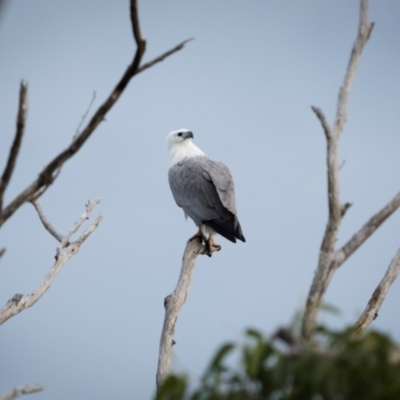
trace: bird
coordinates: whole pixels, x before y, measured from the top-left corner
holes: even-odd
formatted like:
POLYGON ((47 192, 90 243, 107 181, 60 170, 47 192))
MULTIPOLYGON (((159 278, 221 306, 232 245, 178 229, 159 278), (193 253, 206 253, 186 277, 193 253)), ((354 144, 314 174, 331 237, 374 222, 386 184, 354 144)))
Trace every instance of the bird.
POLYGON ((185 218, 190 217, 198 227, 198 231, 190 240, 197 237, 205 244, 207 253, 210 257, 212 252, 221 250, 221 246, 214 241, 214 235, 217 233, 234 243, 238 239, 245 243, 245 238, 237 216, 234 183, 230 170, 224 163, 215 161, 210 158, 198 147, 193 142, 194 136, 192 131, 185 129, 180 129, 168 133, 166 141, 171 159, 171 163, 168 173, 169 184, 176 204, 183 209, 185 218))

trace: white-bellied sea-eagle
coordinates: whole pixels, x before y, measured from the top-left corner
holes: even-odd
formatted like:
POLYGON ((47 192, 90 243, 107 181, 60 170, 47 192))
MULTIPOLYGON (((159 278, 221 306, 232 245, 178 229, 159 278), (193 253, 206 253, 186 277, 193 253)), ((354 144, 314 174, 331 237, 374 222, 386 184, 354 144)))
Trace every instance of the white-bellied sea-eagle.
POLYGON ((207 246, 209 256, 214 251, 220 250, 221 246, 214 242, 213 236, 216 232, 236 244, 236 239, 246 242, 236 212, 234 184, 231 173, 225 164, 213 160, 206 156, 192 141, 193 133, 185 128, 169 133, 167 137, 167 144, 171 158, 171 166, 169 170, 169 182, 172 193, 177 205, 183 209, 185 216, 189 216, 200 229, 195 236, 200 236, 207 246))

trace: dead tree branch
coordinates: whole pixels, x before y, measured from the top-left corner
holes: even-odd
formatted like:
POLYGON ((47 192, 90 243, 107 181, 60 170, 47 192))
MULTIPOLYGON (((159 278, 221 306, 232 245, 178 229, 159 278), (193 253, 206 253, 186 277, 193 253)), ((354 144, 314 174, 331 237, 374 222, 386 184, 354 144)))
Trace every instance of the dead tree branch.
POLYGON ((141 33, 140 29, 137 5, 137 0, 130 0, 130 12, 132 24, 132 28, 137 48, 132 61, 109 96, 96 111, 86 126, 70 145, 49 162, 30 185, 18 195, 4 208, 0 218, 0 226, 23 204, 35 198, 50 186, 57 177, 57 173, 66 161, 76 154, 98 126, 104 119, 109 110, 113 107, 132 78, 140 72, 161 61, 165 58, 182 49, 187 40, 153 60, 139 67, 146 47, 146 42, 141 33))
POLYGON ((0 260, 1 258, 4 254, 6 251, 6 249, 5 248, 1 248, 0 251, 0 260))
POLYGON ((78 125, 75 133, 73 137, 73 140, 74 142, 79 135, 79 134, 81 127, 86 119, 96 98, 96 91, 94 91, 90 102, 78 125))
POLYGON ((24 297, 23 295, 17 294, 12 297, 0 311, 0 325, 15 315, 35 304, 46 292, 69 259, 79 251, 80 247, 87 238, 98 226, 102 219, 100 214, 94 221, 76 241, 70 243, 70 238, 80 228, 84 221, 88 219, 90 213, 99 202, 99 200, 94 201, 89 201, 86 207, 86 210, 70 230, 65 237, 63 237, 60 244, 57 248, 56 260, 54 265, 44 279, 44 281, 30 294, 24 297))
POLYGON ((400 206, 400 191, 389 203, 378 212, 370 218, 360 230, 352 236, 350 240, 339 250, 337 252, 337 257, 336 255, 338 266, 339 266, 351 256, 379 227, 382 223, 386 221, 400 206))
POLYGON ((44 390, 44 386, 40 385, 36 384, 38 385, 34 385, 19 387, 15 388, 13 391, 4 395, 0 395, 0 400, 13 400, 22 395, 36 393, 44 390))
POLYGON ((157 63, 161 62, 166 58, 176 52, 180 50, 184 47, 184 45, 190 41, 194 40, 194 38, 190 38, 182 42, 176 46, 150 61, 140 66, 136 74, 138 74, 151 67, 157 63))
POLYGON ((48 232, 60 242, 63 240, 63 236, 56 230, 50 221, 46 216, 42 207, 39 201, 39 199, 35 199, 35 200, 31 202, 35 208, 43 225, 48 232))
POLYGON ((388 291, 395 280, 399 274, 400 270, 400 248, 391 262, 384 276, 376 288, 364 311, 355 324, 355 328, 356 336, 360 336, 371 323, 378 315, 379 310, 386 296, 388 291))
POLYGON ((341 220, 348 206, 342 204, 340 198, 338 143, 346 121, 348 100, 363 49, 370 36, 373 26, 369 21, 368 12, 368 0, 360 0, 360 14, 358 34, 352 49, 349 62, 343 83, 340 89, 335 121, 332 127, 330 128, 322 111, 316 107, 312 108, 322 124, 327 141, 328 198, 329 216, 320 250, 319 262, 308 296, 302 324, 302 335, 309 340, 315 328, 319 310, 325 293, 334 272, 338 267, 338 253, 335 248, 341 220))
POLYGON ((0 219, 1 216, 4 194, 10 180, 15 167, 17 158, 19 153, 23 136, 25 131, 25 127, 28 108, 28 85, 21 81, 20 87, 18 112, 16 126, 16 132, 14 140, 10 150, 8 159, 3 173, 0 179, 0 219))
POLYGON ((168 296, 164 299, 165 315, 164 322, 160 342, 158 365, 156 377, 157 387, 159 387, 168 375, 169 371, 172 352, 172 347, 175 343, 173 337, 178 316, 181 309, 187 297, 188 290, 192 279, 197 255, 208 253, 198 236, 187 242, 182 261, 182 265, 180 275, 175 290, 168 296))
POLYGON ((325 116, 323 112, 320 108, 313 106, 311 108, 316 115, 317 117, 320 121, 322 126, 327 140, 332 136, 332 133, 328 123, 325 116))
POLYGON ((334 135, 338 137, 338 140, 342 132, 347 118, 347 106, 349 97, 354 81, 356 73, 363 49, 369 39, 373 29, 374 23, 369 22, 369 4, 368 0, 360 0, 360 13, 358 34, 352 50, 343 84, 339 91, 339 95, 335 122, 332 130, 334 135))

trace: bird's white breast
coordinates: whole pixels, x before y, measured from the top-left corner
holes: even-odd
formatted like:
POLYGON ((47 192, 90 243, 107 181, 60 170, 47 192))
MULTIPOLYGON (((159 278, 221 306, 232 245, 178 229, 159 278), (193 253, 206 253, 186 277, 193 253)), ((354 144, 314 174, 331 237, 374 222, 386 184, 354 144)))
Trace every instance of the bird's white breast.
POLYGON ((198 148, 191 140, 185 140, 185 141, 173 145, 170 149, 171 163, 171 167, 175 165, 181 161, 186 158, 200 156, 206 154, 198 148))

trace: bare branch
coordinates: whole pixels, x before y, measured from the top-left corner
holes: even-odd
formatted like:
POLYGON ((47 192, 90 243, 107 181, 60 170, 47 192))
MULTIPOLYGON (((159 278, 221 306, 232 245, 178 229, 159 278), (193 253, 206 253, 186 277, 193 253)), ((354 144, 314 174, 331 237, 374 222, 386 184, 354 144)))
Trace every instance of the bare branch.
MULTIPOLYGON (((72 235, 77 232, 77 231, 81 226, 89 217, 89 215, 93 209, 100 201, 100 199, 97 199, 91 202, 90 199, 86 205, 86 210, 81 216, 75 223, 70 230, 65 236, 61 242, 61 246, 65 246, 68 242, 72 235)), ((84 234, 77 240, 81 240, 82 236, 86 234, 84 234)), ((85 236, 85 240, 86 238, 88 235, 85 236)))
POLYGON ((3 197, 10 180, 15 167, 25 129, 25 126, 28 108, 27 100, 28 96, 28 85, 21 81, 20 87, 19 100, 19 105, 16 126, 16 132, 15 136, 9 155, 6 166, 2 175, 0 179, 0 214, 2 213, 3 197))
POLYGON ((97 216, 94 221, 84 232, 84 233, 74 242, 80 246, 90 235, 98 226, 103 218, 103 217, 101 214, 97 216))
POLYGON ((36 393, 44 390, 44 386, 37 384, 33 385, 20 387, 15 388, 13 391, 9 393, 4 395, 0 395, 0 400, 13 400, 22 395, 36 393))
POLYGON ((323 112, 320 108, 313 106, 311 108, 316 115, 320 121, 327 139, 327 140, 332 136, 330 127, 326 120, 326 118, 323 112))
POLYGON ((323 264, 334 250, 338 230, 340 225, 342 213, 342 206, 340 200, 339 170, 338 155, 338 139, 334 136, 330 136, 327 140, 327 158, 328 180, 328 194, 329 216, 327 225, 321 247, 321 256, 320 260, 323 264))
POLYGON ((346 203, 341 205, 341 215, 342 219, 343 217, 346 213, 348 209, 352 206, 352 203, 346 202, 346 203))
POLYGON ((32 204, 35 208, 43 225, 48 232, 53 236, 60 242, 63 240, 63 236, 56 230, 46 216, 42 207, 39 201, 39 199, 36 199, 31 202, 32 204))
POLYGON ((44 280, 34 291, 34 292, 24 297, 23 295, 18 294, 12 297, 0 311, 0 325, 16 314, 33 305, 39 300, 50 287, 59 273, 70 258, 78 252, 80 247, 93 230, 98 226, 102 218, 101 216, 98 216, 88 229, 74 242, 69 243, 70 236, 77 231, 82 224, 88 217, 93 208, 99 201, 97 200, 93 202, 89 201, 85 211, 77 222, 73 226, 67 235, 63 239, 57 249, 56 262, 44 279, 44 280))
MULTIPOLYGON (((329 265, 329 269, 325 270, 325 274, 323 278, 319 276, 317 281, 319 292, 319 296, 315 298, 315 309, 309 308, 311 309, 305 311, 310 313, 309 315, 315 314, 315 318, 317 317, 318 309, 322 303, 322 298, 336 269, 342 265, 379 227, 382 223, 394 213, 400 207, 400 192, 395 198, 369 220, 340 250, 335 251, 334 258, 329 265)), ((342 206, 344 208, 343 212, 351 205, 347 203, 342 206)))
POLYGON ((54 182, 56 173, 66 161, 72 157, 82 146, 101 122, 102 122, 106 114, 113 106, 129 82, 133 75, 133 65, 131 64, 126 71, 122 78, 106 101, 100 106, 83 131, 79 135, 74 142, 58 155, 42 170, 37 179, 33 182, 8 205, 3 211, 0 221, 0 226, 24 203, 36 195, 41 189, 49 186, 54 182))
POLYGON ((80 129, 88 115, 93 104, 95 100, 96 96, 96 91, 94 91, 92 97, 92 98, 87 109, 83 115, 79 124, 73 137, 73 141, 75 141, 79 134, 80 129))
POLYGON ((400 272, 400 249, 399 249, 390 264, 384 276, 381 281, 378 285, 373 293, 371 298, 368 303, 367 307, 359 318, 355 325, 356 336, 360 336, 371 323, 377 316, 380 308, 385 298, 388 291, 400 272))
POLYGON ((320 109, 312 108, 320 119, 324 129, 327 141, 328 197, 329 214, 328 221, 321 246, 318 265, 308 296, 305 310, 303 318, 302 333, 306 340, 310 338, 315 326, 322 300, 324 294, 332 276, 333 262, 335 258, 335 246, 344 208, 341 203, 340 198, 339 173, 338 152, 338 137, 333 135, 326 122, 324 115, 320 109))
POLYGON ((135 41, 137 45, 138 49, 137 51, 141 51, 143 55, 145 50, 146 42, 142 35, 140 28, 139 18, 138 11, 137 0, 130 0, 130 14, 133 34, 135 41))
POLYGON ((368 7, 369 9, 368 0, 360 0, 360 14, 358 34, 352 49, 350 58, 343 84, 340 89, 335 123, 332 130, 335 136, 339 137, 342 133, 347 116, 347 107, 349 95, 354 81, 359 62, 363 49, 371 34, 374 24, 369 22, 368 7))
POLYGON ((328 221, 321 246, 318 265, 308 296, 302 324, 302 333, 305 338, 309 339, 314 331, 319 311, 323 298, 334 272, 338 266, 337 253, 335 249, 339 227, 343 216, 349 207, 348 203, 342 205, 340 199, 339 173, 338 152, 338 141, 343 130, 346 119, 348 98, 354 81, 356 71, 363 48, 369 37, 374 24, 369 23, 368 16, 368 0, 360 0, 360 17, 358 34, 353 47, 344 80, 339 93, 337 110, 335 122, 332 128, 329 128, 324 115, 319 108, 311 107, 321 121, 327 141, 328 196, 329 212, 328 221))
POLYGON ((132 27, 137 48, 134 58, 109 96, 96 111, 86 126, 71 144, 54 158, 39 174, 38 178, 34 181, 5 207, 0 218, 0 226, 24 203, 31 200, 53 183, 57 176, 57 173, 65 162, 78 152, 83 145, 102 121, 104 121, 106 115, 117 101, 133 77, 140 72, 169 56, 182 48, 184 43, 165 53, 149 63, 140 68, 140 63, 146 47, 146 42, 140 31, 137 4, 136 0, 130 0, 132 27))
POLYGON ((5 248, 1 248, 0 251, 0 260, 1 258, 4 254, 5 254, 6 250, 5 248))
POLYGON ((190 38, 182 42, 173 48, 169 50, 152 60, 140 66, 136 74, 138 74, 143 71, 151 67, 157 63, 162 61, 169 56, 178 51, 182 49, 187 42, 194 40, 194 38, 190 38))
POLYGON ((363 227, 356 233, 352 237, 341 249, 337 251, 337 261, 339 266, 351 256, 373 233, 378 229, 380 225, 388 219, 400 206, 400 191, 390 202, 377 213, 371 217, 363 227))
POLYGON ((156 379, 158 388, 168 375, 170 366, 172 347, 175 343, 173 337, 178 316, 181 309, 186 299, 193 274, 197 256, 201 254, 206 254, 206 249, 199 237, 196 236, 187 242, 183 257, 180 275, 175 289, 170 295, 166 297, 164 302, 165 310, 165 317, 160 342, 158 365, 156 379))

